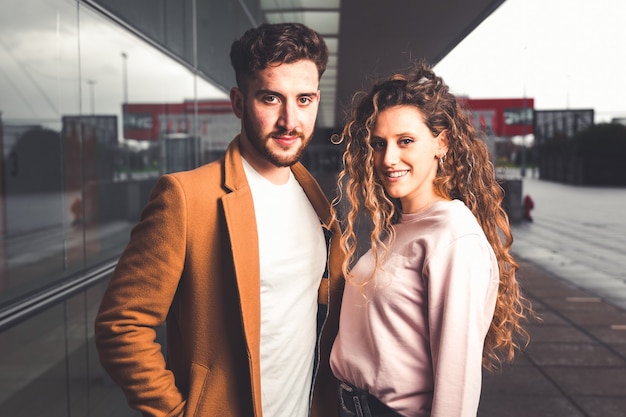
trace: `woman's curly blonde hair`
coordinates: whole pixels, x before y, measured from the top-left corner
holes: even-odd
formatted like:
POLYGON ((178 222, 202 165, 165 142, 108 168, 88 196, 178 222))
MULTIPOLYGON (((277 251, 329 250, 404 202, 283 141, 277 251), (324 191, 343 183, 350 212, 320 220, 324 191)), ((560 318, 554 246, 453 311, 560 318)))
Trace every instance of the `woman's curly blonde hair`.
POLYGON ((447 156, 442 159, 433 185, 436 193, 445 198, 462 200, 476 217, 497 257, 500 275, 500 282, 494 316, 485 341, 482 363, 487 370, 497 369, 503 362, 511 361, 520 342, 528 343, 529 335, 522 326, 531 310, 530 303, 522 296, 515 274, 519 266, 509 252, 513 241, 507 214, 502 207, 503 190, 497 180, 484 140, 475 129, 467 112, 458 102, 442 79, 425 62, 420 62, 406 75, 398 74, 376 85, 368 92, 355 94, 353 111, 340 136, 335 138, 336 143, 346 142, 343 157, 344 167, 338 177, 339 194, 333 203, 336 218, 338 211, 346 212, 341 242, 347 254, 343 267, 344 276, 350 277, 349 270, 356 257, 360 213, 363 208, 371 220, 370 243, 376 264, 380 264, 387 251, 386 237, 394 239, 393 225, 398 222, 401 212, 399 201, 389 196, 375 172, 373 161, 374 152, 370 143, 371 135, 379 113, 387 108, 404 105, 416 106, 424 116, 424 121, 435 137, 444 131, 448 142, 447 156), (349 207, 341 209, 342 195, 347 197, 349 207))

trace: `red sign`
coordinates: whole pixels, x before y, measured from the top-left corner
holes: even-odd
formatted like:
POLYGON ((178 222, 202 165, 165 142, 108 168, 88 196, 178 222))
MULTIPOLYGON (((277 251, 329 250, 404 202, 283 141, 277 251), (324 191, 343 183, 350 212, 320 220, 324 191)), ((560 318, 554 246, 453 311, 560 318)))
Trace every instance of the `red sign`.
POLYGON ((533 126, 534 98, 488 99, 480 99, 460 98, 457 100, 469 110, 473 118, 475 127, 484 131, 488 134, 504 137, 533 134, 533 126))
POLYGON ((123 104, 124 126, 124 137, 128 139, 156 141, 165 136, 175 134, 192 134, 193 120, 198 120, 203 131, 198 134, 206 133, 206 125, 212 122, 214 116, 233 115, 230 101, 225 101, 186 101, 182 103, 151 103, 147 104, 137 103, 123 104))

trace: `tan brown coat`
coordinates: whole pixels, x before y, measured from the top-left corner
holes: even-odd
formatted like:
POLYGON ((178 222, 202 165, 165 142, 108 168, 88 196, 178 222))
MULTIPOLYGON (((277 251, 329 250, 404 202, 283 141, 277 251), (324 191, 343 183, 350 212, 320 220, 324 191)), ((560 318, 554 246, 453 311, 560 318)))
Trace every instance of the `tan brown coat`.
MULTIPOLYGON (((96 320, 95 335, 101 363, 125 393, 130 404, 147 416, 215 417, 220 416, 262 417, 259 350, 260 338, 260 294, 257 234, 252 198, 243 168, 236 137, 223 159, 191 171, 165 175, 157 183, 115 271, 105 294, 96 320), (167 364, 155 339, 155 328, 161 325, 167 320, 167 364)), ((336 223, 332 223, 328 201, 314 179, 300 163, 291 168, 315 209, 324 228, 332 232, 329 253, 329 279, 321 279, 320 300, 328 305, 329 314, 321 335, 319 367, 314 387, 312 417, 337 416, 336 383, 328 365, 329 352, 337 330, 343 279, 340 274, 342 254, 338 244, 340 232, 336 223)))

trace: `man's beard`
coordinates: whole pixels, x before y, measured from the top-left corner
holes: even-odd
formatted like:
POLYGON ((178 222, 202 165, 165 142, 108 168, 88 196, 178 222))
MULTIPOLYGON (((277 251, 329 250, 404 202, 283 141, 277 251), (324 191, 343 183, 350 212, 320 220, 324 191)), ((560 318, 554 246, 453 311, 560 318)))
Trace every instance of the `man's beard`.
MULTIPOLYGON (((269 148, 268 143, 272 139, 270 138, 271 134, 265 137, 256 129, 248 116, 246 111, 244 111, 243 118, 243 122, 247 137, 249 141, 258 153, 268 161, 278 167, 288 167, 293 165, 299 161, 303 154, 306 147, 310 142, 312 138, 312 133, 307 139, 302 132, 296 134, 300 139, 300 146, 296 153, 292 155, 283 156, 274 152, 269 148)), ((290 135, 295 132, 280 132, 279 135, 285 133, 290 135)))

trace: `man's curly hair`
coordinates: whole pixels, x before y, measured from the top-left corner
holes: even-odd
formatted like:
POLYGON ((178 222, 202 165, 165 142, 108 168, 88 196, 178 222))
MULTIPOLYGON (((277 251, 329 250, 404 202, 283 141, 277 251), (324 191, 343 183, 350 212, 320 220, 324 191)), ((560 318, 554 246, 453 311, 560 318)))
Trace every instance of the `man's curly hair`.
POLYGON ((236 76, 236 80, 239 87, 244 87, 246 78, 253 76, 255 72, 265 69, 271 66, 291 63, 302 60, 309 60, 315 63, 320 79, 326 69, 329 55, 327 45, 319 33, 300 23, 286 23, 270 24, 266 23, 254 28, 250 29, 231 45, 230 58, 236 76))

